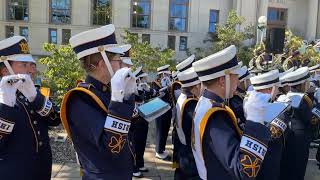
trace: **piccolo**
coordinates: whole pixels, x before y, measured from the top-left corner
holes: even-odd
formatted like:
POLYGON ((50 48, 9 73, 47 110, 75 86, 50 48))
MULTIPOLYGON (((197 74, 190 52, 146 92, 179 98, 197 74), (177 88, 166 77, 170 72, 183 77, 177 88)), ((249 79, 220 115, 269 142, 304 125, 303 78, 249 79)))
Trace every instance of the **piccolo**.
POLYGON ((25 79, 23 78, 17 78, 15 79, 9 79, 7 82, 8 84, 13 85, 13 84, 18 82, 18 81, 22 80, 22 82, 25 82, 25 79))

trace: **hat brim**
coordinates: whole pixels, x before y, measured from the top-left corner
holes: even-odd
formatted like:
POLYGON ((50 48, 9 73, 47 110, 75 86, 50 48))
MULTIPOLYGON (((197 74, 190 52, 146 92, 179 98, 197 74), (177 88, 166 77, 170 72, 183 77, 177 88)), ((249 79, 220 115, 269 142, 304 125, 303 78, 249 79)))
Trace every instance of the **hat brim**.
POLYGON ((240 75, 242 73, 241 68, 239 65, 234 68, 230 70, 230 74, 240 75))
POLYGON ((136 78, 148 77, 147 76, 149 75, 146 73, 144 73, 140 75, 136 78))
POLYGON ((169 71, 162 71, 157 73, 159 74, 157 75, 164 74, 171 74, 171 72, 169 71))
POLYGON ((33 59, 32 55, 28 54, 18 54, 16 55, 8 56, 7 59, 11 61, 24 62, 30 62, 35 63, 37 62, 33 59))
POLYGON ((128 44, 124 45, 120 45, 116 44, 112 46, 107 45, 105 48, 105 51, 117 54, 120 54, 123 55, 125 51, 126 53, 131 47, 132 46, 128 44))

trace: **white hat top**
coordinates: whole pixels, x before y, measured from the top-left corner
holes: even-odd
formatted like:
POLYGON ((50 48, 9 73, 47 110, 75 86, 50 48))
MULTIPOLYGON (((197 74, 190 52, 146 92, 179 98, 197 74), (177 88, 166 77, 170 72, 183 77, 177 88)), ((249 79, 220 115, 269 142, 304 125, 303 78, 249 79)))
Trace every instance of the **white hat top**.
POLYGON ((196 72, 195 72, 193 67, 190 68, 184 71, 179 73, 178 76, 178 78, 182 85, 182 87, 188 87, 196 85, 201 83, 196 72))
POLYGON ((216 53, 197 61, 193 63, 193 66, 201 81, 206 81, 218 78, 219 77, 224 76, 228 74, 240 74, 240 66, 237 61, 236 52, 236 46, 232 45, 216 53))
POLYGON ((279 77, 279 71, 277 70, 273 70, 266 73, 261 74, 250 78, 250 80, 254 90, 266 89, 271 87, 276 86, 280 84, 279 77))
POLYGON ((188 69, 192 67, 192 63, 193 63, 195 59, 195 55, 191 55, 191 56, 181 62, 177 65, 176 66, 177 70, 181 72, 183 72, 183 71, 188 69))

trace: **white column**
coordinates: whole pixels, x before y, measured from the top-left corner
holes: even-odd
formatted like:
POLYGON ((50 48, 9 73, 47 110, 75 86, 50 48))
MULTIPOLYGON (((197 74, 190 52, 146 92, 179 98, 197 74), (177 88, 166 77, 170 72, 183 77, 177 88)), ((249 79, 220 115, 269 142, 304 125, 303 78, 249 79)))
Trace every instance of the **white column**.
POLYGON ((306 39, 309 40, 314 40, 316 38, 317 28, 318 10, 318 0, 309 0, 308 3, 309 3, 308 10, 307 26, 306 29, 306 39))

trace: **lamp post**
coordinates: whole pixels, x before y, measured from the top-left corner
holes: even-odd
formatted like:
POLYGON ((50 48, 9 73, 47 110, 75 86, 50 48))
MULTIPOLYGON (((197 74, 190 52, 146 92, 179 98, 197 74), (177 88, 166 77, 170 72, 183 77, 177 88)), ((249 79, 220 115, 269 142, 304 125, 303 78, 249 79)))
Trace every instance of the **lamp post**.
POLYGON ((260 16, 258 20, 258 23, 257 34, 260 34, 260 41, 257 40, 256 44, 261 43, 263 40, 263 38, 266 32, 265 32, 267 25, 267 17, 265 16, 260 16))

